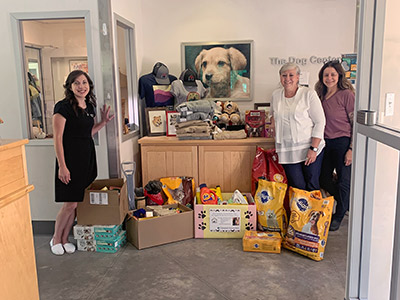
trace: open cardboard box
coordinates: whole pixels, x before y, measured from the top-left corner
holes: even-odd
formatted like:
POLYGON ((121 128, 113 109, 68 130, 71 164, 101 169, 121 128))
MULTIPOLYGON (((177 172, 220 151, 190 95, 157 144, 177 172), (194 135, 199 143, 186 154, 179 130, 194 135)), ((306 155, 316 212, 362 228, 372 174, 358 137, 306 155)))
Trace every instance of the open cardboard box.
MULTIPOLYGON (((165 205, 162 207, 173 208, 178 208, 183 212, 175 214, 163 216, 159 216, 150 218, 137 218, 132 215, 133 211, 129 211, 126 222, 127 237, 128 241, 134 245, 137 249, 141 249, 164 244, 178 241, 186 239, 193 238, 194 234, 193 229, 193 210, 180 204, 172 204, 170 205, 165 205)), ((147 206, 147 209, 151 208, 151 206, 147 206)))
POLYGON ((101 180, 96 180, 86 189, 83 202, 78 203, 77 212, 77 224, 82 225, 118 225, 122 223, 129 209, 126 184, 123 179, 103 179, 101 180), (109 187, 111 186, 120 188, 120 191, 116 190, 105 190, 107 191, 100 190, 106 186, 109 187))
MULTIPOLYGON (((207 205, 197 204, 195 200, 194 211, 194 220, 195 238, 242 238, 246 230, 256 230, 257 224, 257 217, 256 206, 253 198, 250 193, 244 193, 249 204, 207 205)), ((223 200, 231 199, 232 193, 222 193, 223 200)))

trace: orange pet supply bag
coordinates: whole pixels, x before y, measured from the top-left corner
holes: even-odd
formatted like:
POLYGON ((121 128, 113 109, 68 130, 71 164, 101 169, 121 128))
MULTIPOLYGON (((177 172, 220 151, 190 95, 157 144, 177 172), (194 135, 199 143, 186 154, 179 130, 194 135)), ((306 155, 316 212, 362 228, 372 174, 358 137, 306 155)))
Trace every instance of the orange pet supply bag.
POLYGON ((289 223, 283 245, 286 248, 306 256, 314 260, 319 261, 323 259, 327 241, 332 214, 334 199, 333 197, 323 198, 319 190, 310 192, 290 187, 289 192, 290 203, 291 211, 289 223))

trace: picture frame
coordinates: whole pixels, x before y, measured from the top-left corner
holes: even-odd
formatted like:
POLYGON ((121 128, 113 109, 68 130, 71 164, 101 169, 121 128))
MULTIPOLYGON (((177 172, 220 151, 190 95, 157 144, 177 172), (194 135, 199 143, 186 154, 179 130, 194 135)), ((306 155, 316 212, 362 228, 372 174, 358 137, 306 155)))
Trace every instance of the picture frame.
POLYGON ((270 103, 254 103, 254 109, 257 110, 265 110, 268 114, 270 110, 270 103))
POLYGON ((270 110, 270 103, 254 103, 254 109, 257 110, 263 110, 265 111, 266 123, 266 124, 270 124, 269 114, 270 110))
POLYGON ((207 97, 224 101, 230 100, 235 101, 251 101, 253 92, 253 40, 244 40, 242 41, 210 42, 185 42, 181 43, 181 58, 182 69, 191 69, 196 72, 198 78, 209 91, 207 97), (214 71, 218 68, 218 72, 214 71))
POLYGON ((75 59, 69 61, 69 66, 70 72, 74 71, 75 70, 80 70, 86 72, 84 73, 88 73, 89 69, 88 68, 88 63, 87 59, 75 59))
POLYGON ((169 136, 176 136, 176 131, 175 124, 177 123, 177 119, 180 115, 180 113, 176 111, 166 111, 166 135, 169 136))
POLYGON ((147 131, 149 136, 156 136, 165 135, 166 133, 166 108, 164 107, 154 107, 150 108, 146 108, 145 110, 146 114, 146 123, 147 131))

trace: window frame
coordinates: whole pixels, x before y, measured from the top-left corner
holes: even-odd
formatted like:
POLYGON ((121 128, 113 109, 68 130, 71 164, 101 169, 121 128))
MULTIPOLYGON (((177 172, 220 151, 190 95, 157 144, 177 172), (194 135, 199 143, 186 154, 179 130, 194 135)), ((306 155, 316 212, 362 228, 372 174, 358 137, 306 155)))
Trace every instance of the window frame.
POLYGON ((118 125, 122 142, 126 141, 134 137, 139 136, 140 132, 139 106, 138 91, 138 84, 136 50, 135 25, 116 13, 114 13, 114 43, 116 66, 115 75, 117 91, 118 114, 119 118, 118 125), (122 115, 122 99, 120 89, 120 79, 118 67, 119 67, 118 46, 118 26, 122 27, 125 31, 125 49, 127 72, 127 76, 128 104, 129 114, 132 114, 133 120, 130 124, 134 124, 135 129, 126 134, 123 134, 122 130, 124 118, 122 115))
POLYGON ((53 138, 41 139, 36 139, 32 138, 32 132, 30 124, 29 91, 27 76, 26 71, 27 67, 25 59, 25 49, 24 36, 22 24, 23 21, 70 19, 80 18, 84 20, 85 28, 87 52, 89 71, 93 80, 95 80, 95 75, 94 70, 92 36, 91 28, 90 11, 88 10, 80 10, 76 11, 43 12, 10 13, 12 34, 14 37, 13 42, 16 53, 16 66, 18 95, 20 106, 22 129, 22 136, 37 145, 53 145, 53 138))

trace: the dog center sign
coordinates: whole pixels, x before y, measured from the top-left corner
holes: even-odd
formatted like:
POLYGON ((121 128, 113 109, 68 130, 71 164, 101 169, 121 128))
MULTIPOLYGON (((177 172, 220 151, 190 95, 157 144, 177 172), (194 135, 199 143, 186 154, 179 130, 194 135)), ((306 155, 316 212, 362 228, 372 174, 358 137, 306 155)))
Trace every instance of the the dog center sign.
POLYGON ((304 58, 299 57, 291 56, 287 58, 273 57, 269 57, 271 65, 282 65, 286 63, 294 63, 303 66, 309 64, 307 63, 314 64, 323 64, 329 61, 336 60, 337 60, 341 61, 341 57, 335 57, 329 56, 325 57, 311 56, 309 58, 303 57, 304 58))

